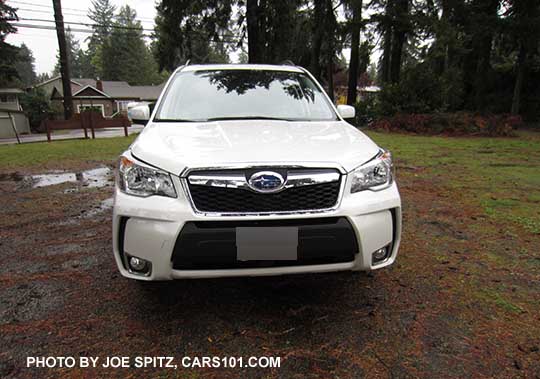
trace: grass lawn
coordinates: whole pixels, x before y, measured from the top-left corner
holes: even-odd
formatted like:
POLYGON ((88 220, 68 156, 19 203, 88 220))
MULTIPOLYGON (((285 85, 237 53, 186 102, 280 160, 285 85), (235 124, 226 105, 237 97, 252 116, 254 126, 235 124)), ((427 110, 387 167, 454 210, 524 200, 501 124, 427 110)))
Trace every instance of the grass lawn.
POLYGON ((131 135, 128 137, 105 138, 90 140, 79 139, 37 143, 30 143, 18 145, 6 145, 0 146, 0 170, 4 171, 23 170, 33 170, 41 168, 61 169, 70 167, 88 161, 94 162, 107 161, 112 161, 117 158, 119 154, 129 146, 137 135, 131 135))
MULTIPOLYGON (((392 134, 367 131, 378 144, 393 151, 399 177, 401 170, 413 171, 414 175, 426 175, 445 182, 452 190, 464 192, 481 204, 487 214, 494 217, 518 223, 534 233, 540 233, 540 133, 530 132, 521 132, 517 138, 457 138, 416 136, 401 134, 392 134)), ((0 146, 0 170, 5 171, 21 170, 26 171, 69 168, 76 167, 83 163, 112 162, 134 140, 135 136, 102 139, 58 141, 50 143, 33 143, 29 144, 0 146)))
POLYGON ((518 223, 533 233, 540 233, 540 132, 520 132, 517 138, 458 138, 417 136, 368 132, 371 137, 380 145, 392 151, 396 162, 398 180, 402 169, 412 171, 417 175, 424 175, 443 182, 452 190, 467 194, 475 203, 479 203, 488 215, 498 219, 518 223))

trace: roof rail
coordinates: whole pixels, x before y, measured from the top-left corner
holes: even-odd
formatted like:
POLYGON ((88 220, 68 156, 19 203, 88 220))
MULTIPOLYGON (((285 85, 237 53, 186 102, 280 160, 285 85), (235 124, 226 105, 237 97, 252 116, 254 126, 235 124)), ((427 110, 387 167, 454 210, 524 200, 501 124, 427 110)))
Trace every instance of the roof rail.
POLYGON ((190 64, 190 59, 188 59, 185 64, 176 68, 173 72, 173 74, 175 74, 179 72, 190 64))
POLYGON ((280 61, 280 65, 285 65, 296 66, 294 62, 291 60, 285 60, 281 62, 280 61))

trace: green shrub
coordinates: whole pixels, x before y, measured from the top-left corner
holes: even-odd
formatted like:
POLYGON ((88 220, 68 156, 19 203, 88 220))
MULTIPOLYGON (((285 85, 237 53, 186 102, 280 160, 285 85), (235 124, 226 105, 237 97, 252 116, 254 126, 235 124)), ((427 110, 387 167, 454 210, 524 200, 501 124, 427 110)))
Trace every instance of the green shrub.
POLYGON ((463 100, 463 90, 460 70, 448 69, 442 76, 435 74, 429 65, 425 64, 420 64, 413 67, 408 67, 404 69, 400 82, 395 84, 390 83, 383 85, 375 109, 375 113, 380 116, 391 116, 401 113, 423 113, 446 112, 461 109, 463 100))
POLYGON ((21 104, 23 109, 28 117, 31 128, 35 130, 38 129, 42 121, 47 118, 52 111, 51 105, 47 96, 43 90, 39 88, 30 91, 21 96, 21 104))
POLYGON ((355 105, 355 126, 361 126, 366 125, 370 123, 377 118, 378 115, 376 107, 377 107, 377 96, 366 96, 365 98, 359 101, 355 105))
POLYGON ((370 124, 373 129, 396 132, 406 132, 431 135, 435 134, 454 135, 471 135, 494 136, 512 136, 515 128, 523 123, 520 116, 504 115, 482 115, 473 113, 461 112, 457 113, 410 114, 405 114, 401 113, 391 117, 383 117, 370 124))

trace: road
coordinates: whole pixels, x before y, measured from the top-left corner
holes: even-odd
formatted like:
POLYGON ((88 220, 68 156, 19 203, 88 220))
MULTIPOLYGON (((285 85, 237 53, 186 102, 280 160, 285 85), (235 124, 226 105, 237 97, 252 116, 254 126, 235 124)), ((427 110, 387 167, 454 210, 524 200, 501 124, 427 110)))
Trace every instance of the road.
MULTIPOLYGON (((84 130, 65 130, 52 133, 52 141, 74 139, 80 139, 84 138, 84 130)), ((103 129, 95 129, 95 138, 107 138, 124 136, 124 132, 123 128, 107 128, 103 129)), ((47 137, 46 133, 35 133, 26 135, 24 134, 19 136, 22 143, 43 142, 47 142, 47 137)), ((128 134, 132 134, 139 133, 144 127, 144 125, 134 124, 128 128, 128 134)), ((2 138, 0 141, 0 145, 17 144, 18 142, 16 138, 2 138)))

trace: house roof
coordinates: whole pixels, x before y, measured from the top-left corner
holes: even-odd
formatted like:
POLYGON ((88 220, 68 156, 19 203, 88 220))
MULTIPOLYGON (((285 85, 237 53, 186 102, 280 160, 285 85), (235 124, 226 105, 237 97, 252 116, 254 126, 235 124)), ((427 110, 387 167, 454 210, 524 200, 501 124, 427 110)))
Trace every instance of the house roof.
POLYGON ((112 98, 129 98, 144 100, 157 100, 163 88, 164 84, 161 84, 156 86, 136 86, 118 87, 112 88, 108 91, 103 91, 108 93, 112 98))
POLYGON ((56 80, 61 79, 61 76, 59 75, 56 76, 51 78, 47 80, 40 83, 34 85, 33 87, 39 87, 47 84, 56 80))
MULTIPOLYGON (((73 97, 82 96, 88 96, 89 90, 93 90, 92 97, 97 96, 101 93, 104 98, 135 100, 157 100, 163 88, 164 84, 147 86, 130 86, 126 81, 101 81, 103 89, 102 91, 97 89, 97 80, 88 78, 75 78, 70 80, 73 97)), ((51 95, 55 98, 61 98, 63 95, 63 89, 59 82, 59 85, 54 85, 55 91, 51 95)), ((35 85, 38 87, 56 80, 61 80, 60 75, 45 82, 35 85)))
MULTIPOLYGON (((125 87, 129 87, 130 86, 127 82, 123 81, 109 81, 101 80, 102 84, 105 92, 108 88, 125 87)), ((78 83, 81 87, 88 86, 97 87, 97 82, 95 79, 83 78, 74 78, 76 79, 72 79, 72 82, 78 83)))
POLYGON ((94 87, 90 85, 87 85, 72 94, 74 95, 72 96, 84 96, 101 97, 105 97, 109 98, 110 96, 94 87))
POLYGON ((20 94, 25 92, 21 89, 17 88, 0 88, 0 93, 3 94, 20 94))

